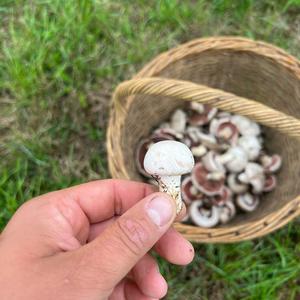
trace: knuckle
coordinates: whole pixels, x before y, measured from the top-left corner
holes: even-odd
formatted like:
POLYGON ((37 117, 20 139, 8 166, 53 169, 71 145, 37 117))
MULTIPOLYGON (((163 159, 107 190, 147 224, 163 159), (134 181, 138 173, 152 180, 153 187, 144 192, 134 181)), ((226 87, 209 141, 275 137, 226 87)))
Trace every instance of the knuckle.
POLYGON ((119 238, 124 247, 133 255, 139 255, 141 251, 143 251, 147 247, 149 240, 149 233, 147 229, 147 225, 146 221, 142 220, 135 220, 127 218, 120 218, 116 221, 119 232, 119 238))

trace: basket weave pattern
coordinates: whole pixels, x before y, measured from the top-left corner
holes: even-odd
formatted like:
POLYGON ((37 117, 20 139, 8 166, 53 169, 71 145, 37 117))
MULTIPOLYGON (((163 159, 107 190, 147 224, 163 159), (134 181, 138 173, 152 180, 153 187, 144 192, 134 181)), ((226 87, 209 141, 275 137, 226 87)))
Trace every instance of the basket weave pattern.
POLYGON ((220 109, 246 116, 259 123, 266 126, 266 147, 270 153, 275 152, 283 156, 283 167, 278 176, 279 185, 275 191, 265 196, 256 212, 245 215, 240 215, 227 225, 211 229, 207 229, 178 223, 174 225, 187 239, 197 242, 235 242, 259 237, 278 229, 300 214, 300 188, 297 184, 300 167, 300 120, 300 63, 282 50, 271 45, 242 38, 222 37, 194 40, 160 55, 147 65, 131 80, 120 84, 114 94, 110 120, 107 135, 107 144, 110 173, 115 178, 142 180, 136 169, 134 156, 137 144, 141 138, 148 135, 152 129, 168 117, 173 110, 183 105, 185 101, 195 101, 212 105, 220 109))

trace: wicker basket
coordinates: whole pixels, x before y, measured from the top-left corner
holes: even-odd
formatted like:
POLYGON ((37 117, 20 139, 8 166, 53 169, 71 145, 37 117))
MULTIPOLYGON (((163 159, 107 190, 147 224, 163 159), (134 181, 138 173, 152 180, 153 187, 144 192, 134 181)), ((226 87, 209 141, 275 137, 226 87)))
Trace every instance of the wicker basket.
POLYGON ((246 116, 266 126, 266 148, 283 156, 283 167, 278 176, 279 185, 275 191, 265 196, 257 211, 236 217, 230 224, 211 229, 206 229, 177 223, 175 227, 189 240, 197 242, 220 242, 225 243, 251 239, 270 233, 286 224, 300 214, 300 185, 297 181, 300 169, 300 121, 296 118, 300 118, 300 62, 282 50, 271 45, 242 38, 225 37, 194 40, 160 55, 147 65, 131 80, 120 84, 115 92, 107 136, 108 158, 111 175, 115 178, 122 178, 141 180, 135 165, 134 155, 138 141, 151 132, 152 128, 168 117, 175 108, 183 105, 184 101, 196 101, 210 104, 221 109, 246 116))

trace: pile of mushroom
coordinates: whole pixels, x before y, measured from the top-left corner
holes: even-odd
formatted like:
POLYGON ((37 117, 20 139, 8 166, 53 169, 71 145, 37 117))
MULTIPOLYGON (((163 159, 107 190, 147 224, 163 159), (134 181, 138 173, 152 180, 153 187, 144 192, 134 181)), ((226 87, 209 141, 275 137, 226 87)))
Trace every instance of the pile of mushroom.
POLYGON ((260 125, 245 117, 221 111, 207 105, 192 102, 184 109, 176 109, 168 121, 163 123, 148 137, 139 142, 136 153, 136 161, 139 172, 153 184, 157 184, 144 169, 144 158, 150 146, 164 140, 183 142, 191 151, 194 157, 195 165, 191 172, 181 177, 181 195, 188 209, 188 213, 185 221, 201 227, 213 227, 219 224, 228 223, 239 212, 247 213, 256 210, 263 194, 272 191, 276 186, 276 178, 275 173, 281 168, 282 160, 278 154, 267 154, 263 146, 263 138, 260 125))

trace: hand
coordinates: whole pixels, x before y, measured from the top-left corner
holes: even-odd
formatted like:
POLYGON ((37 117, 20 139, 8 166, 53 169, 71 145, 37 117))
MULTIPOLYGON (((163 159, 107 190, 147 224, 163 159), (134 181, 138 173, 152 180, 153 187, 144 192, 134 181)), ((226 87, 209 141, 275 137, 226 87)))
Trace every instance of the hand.
POLYGON ((20 300, 18 299, 43 300, 57 299, 62 300, 99 300, 103 299, 118 300, 142 300, 159 299, 167 293, 167 285, 160 273, 156 261, 147 252, 153 248, 158 254, 172 263, 184 265, 190 262, 194 255, 193 246, 171 227, 175 217, 175 205, 171 198, 161 193, 154 193, 150 185, 120 180, 104 180, 84 184, 63 190, 49 193, 31 200, 20 207, 6 227, 0 237, 0 299, 20 300))

